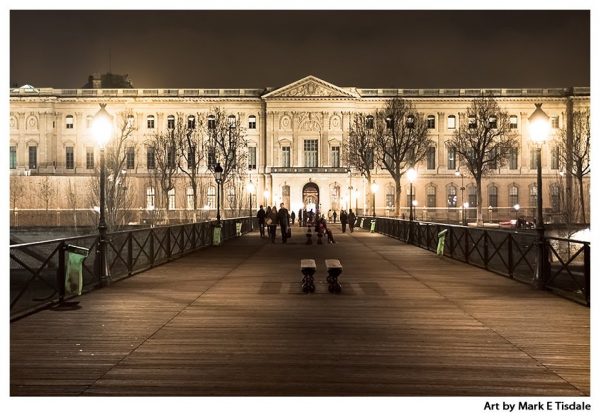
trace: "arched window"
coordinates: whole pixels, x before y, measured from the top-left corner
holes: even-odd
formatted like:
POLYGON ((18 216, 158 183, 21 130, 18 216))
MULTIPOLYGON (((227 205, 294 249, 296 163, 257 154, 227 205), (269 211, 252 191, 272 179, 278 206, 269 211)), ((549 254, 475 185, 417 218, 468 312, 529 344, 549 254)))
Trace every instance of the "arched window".
POLYGON ((495 208, 498 207, 498 199, 497 201, 498 188, 494 185, 490 185, 488 188, 488 200, 489 206, 491 206, 495 208))
POLYGON ((519 196, 518 187, 514 184, 509 186, 509 206, 512 207, 517 204, 519 203, 519 196))
POLYGON ((556 213, 560 212, 561 207, 560 200, 560 185, 557 183, 553 183, 550 188, 551 198, 551 203, 552 211, 556 213))
POLYGON ((428 185, 426 189, 426 197, 427 195, 426 206, 429 207, 436 207, 436 189, 434 185, 428 185))
POLYGON ((468 128, 471 129, 476 129, 477 127, 477 121, 475 116, 469 115, 468 118, 468 128))
POLYGON ((127 117, 127 128, 132 129, 135 127, 135 119, 133 115, 129 114, 127 117))
POLYGON ((427 118, 427 128, 430 129, 435 129, 435 116, 433 115, 428 115, 427 118))
POLYGON ((469 207, 477 207, 477 190, 476 186, 470 186, 468 190, 468 199, 469 207))
POLYGON ((175 127, 175 116, 173 115, 169 115, 167 118, 167 128, 170 129, 174 129, 175 127))
POLYGON ((190 186, 189 185, 186 189, 186 205, 188 210, 192 210, 194 207, 194 195, 193 188, 190 186))
POLYGON ((388 129, 392 129, 394 121, 392 116, 390 115, 385 118, 386 128, 388 129))
POLYGON ((395 187, 393 184, 389 183, 385 186, 385 199, 386 207, 389 209, 393 209, 395 205, 395 187))
POLYGON ((150 129, 154 129, 155 127, 155 119, 154 115, 148 115, 147 118, 147 128, 150 129))
POLYGON ((233 115, 229 115, 228 118, 228 126, 231 127, 235 127, 236 125, 236 117, 233 115))
POLYGON ((365 127, 368 129, 373 129, 374 127, 374 120, 373 116, 370 115, 366 117, 365 127))
POLYGON ((406 121, 406 127, 410 129, 414 128, 415 126, 415 116, 411 114, 407 116, 406 121))
POLYGON ((153 186, 148 186, 146 189, 146 208, 152 211, 155 207, 155 190, 153 186))
POLYGON ((447 188, 447 205, 450 209, 457 206, 457 190, 456 186, 450 184, 447 188))
POLYGON ((215 129, 216 127, 216 120, 214 115, 209 115, 208 118, 208 128, 211 129, 215 129))
POLYGON ((168 209, 170 210, 174 210, 176 207, 176 198, 175 189, 173 188, 168 191, 168 209))
POLYGON ((216 207, 216 188, 214 185, 210 185, 207 189, 207 206, 210 208, 216 207))
POLYGON ((537 184, 535 183, 529 185, 529 206, 533 208, 533 207, 537 207, 537 191, 538 193, 537 184))
POLYGON ((187 124, 187 128, 190 129, 195 129, 196 127, 196 119, 194 115, 189 115, 188 117, 187 124))
POLYGON ((248 118, 248 128, 251 129, 256 129, 256 116, 252 115, 251 114, 248 118))
POLYGON ((450 129, 455 129, 456 127, 456 116, 454 115, 449 115, 447 121, 447 128, 450 129))
POLYGON ((491 115, 488 120, 488 124, 489 128, 494 129, 498 128, 497 127, 497 118, 495 115, 491 115))

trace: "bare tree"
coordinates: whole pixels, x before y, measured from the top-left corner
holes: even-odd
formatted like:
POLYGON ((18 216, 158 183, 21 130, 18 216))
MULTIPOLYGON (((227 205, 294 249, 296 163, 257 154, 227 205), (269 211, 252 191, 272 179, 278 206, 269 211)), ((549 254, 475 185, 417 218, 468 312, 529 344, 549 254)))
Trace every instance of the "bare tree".
POLYGON ((557 147, 561 164, 564 169, 571 169, 571 171, 566 173, 571 175, 577 180, 579 191, 579 200, 581 211, 582 222, 587 225, 587 220, 585 208, 585 197, 584 180, 585 176, 590 174, 590 141, 591 137, 590 128, 590 111, 588 109, 580 111, 573 112, 572 127, 572 145, 568 141, 568 132, 566 128, 561 130, 557 147))
POLYGON ((518 146, 516 131, 511 130, 508 112, 502 111, 493 95, 484 95, 473 99, 466 114, 461 114, 459 127, 455 132, 453 137, 448 142, 449 146, 455 148, 459 158, 475 180, 477 189, 477 225, 483 225, 482 206, 482 179, 493 173, 493 171, 506 162, 512 149, 518 146))
POLYGON ((49 210, 50 201, 54 199, 55 190, 53 186, 49 176, 45 176, 42 180, 39 191, 39 197, 44 207, 46 212, 49 210))
POLYGON ((146 145, 153 149, 155 168, 153 171, 153 177, 155 181, 159 185, 161 192, 158 198, 162 200, 165 211, 165 220, 167 215, 169 207, 169 200, 168 195, 170 190, 174 189, 175 185, 175 180, 178 170, 179 165, 178 158, 179 158, 178 143, 175 133, 175 129, 168 129, 166 132, 160 131, 149 137, 146 141, 146 145))
MULTIPOLYGON (((242 125, 241 120, 242 116, 240 113, 236 114, 226 114, 225 110, 217 107, 212 109, 209 115, 203 115, 200 125, 200 129, 207 152, 207 164, 209 169, 213 170, 216 163, 219 162, 223 170, 222 175, 222 185, 235 186, 230 182, 235 182, 236 178, 247 171, 247 149, 248 143, 246 137, 246 130, 242 125)), ((223 200, 223 194, 219 197, 223 200)))
POLYGON ((193 221, 196 223, 198 206, 198 194, 200 183, 201 169, 204 159, 204 148, 202 138, 198 128, 196 116, 190 116, 185 121, 183 113, 177 113, 176 119, 172 129, 172 133, 174 137, 179 155, 177 159, 179 165, 179 169, 189 178, 190 186, 192 187, 193 199, 193 221))
POLYGON ((73 186, 69 178, 66 193, 66 200, 68 207, 72 210, 73 220, 73 226, 76 232, 77 230, 77 195, 73 186))
POLYGON ((344 162, 349 168, 354 167, 370 184, 372 173, 375 168, 375 140, 374 129, 375 125, 373 116, 360 113, 355 113, 350 127, 348 139, 344 146, 344 162))
POLYGON ((19 202, 23 196, 25 192, 25 186, 21 177, 15 176, 10 176, 10 202, 11 208, 13 212, 13 221, 16 226, 17 222, 17 214, 16 210, 19 202))
POLYGON ((401 196, 401 177, 407 170, 416 165, 426 157, 429 149, 433 145, 433 141, 427 136, 427 125, 423 114, 417 112, 415 107, 410 101, 399 98, 395 98, 388 101, 384 110, 377 111, 374 130, 377 160, 378 165, 389 172, 395 183, 395 215, 399 215, 401 196))
MULTIPOLYGON (((127 156, 128 148, 136 149, 132 136, 135 131, 131 111, 119 112, 117 124, 118 128, 113 137, 107 144, 104 151, 105 155, 106 183, 105 191, 106 219, 107 226, 109 230, 121 228, 133 219, 132 209, 134 204, 135 191, 132 182, 127 174, 127 156)), ((100 162, 96 166, 96 173, 90 184, 91 206, 99 206, 99 192, 100 162)))

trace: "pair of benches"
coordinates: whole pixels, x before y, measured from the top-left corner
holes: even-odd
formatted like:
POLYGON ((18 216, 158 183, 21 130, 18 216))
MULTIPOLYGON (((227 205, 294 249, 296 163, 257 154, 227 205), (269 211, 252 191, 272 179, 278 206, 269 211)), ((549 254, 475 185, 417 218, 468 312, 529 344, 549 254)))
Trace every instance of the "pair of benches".
MULTIPOLYGON (((338 259, 326 259, 325 264, 328 274, 327 279, 329 293, 341 293, 341 285, 338 279, 339 275, 341 274, 343 269, 341 263, 338 259)), ((314 259, 301 259, 300 268, 303 275, 302 284, 302 290, 306 293, 315 291, 314 279, 314 275, 316 271, 316 263, 314 259)))

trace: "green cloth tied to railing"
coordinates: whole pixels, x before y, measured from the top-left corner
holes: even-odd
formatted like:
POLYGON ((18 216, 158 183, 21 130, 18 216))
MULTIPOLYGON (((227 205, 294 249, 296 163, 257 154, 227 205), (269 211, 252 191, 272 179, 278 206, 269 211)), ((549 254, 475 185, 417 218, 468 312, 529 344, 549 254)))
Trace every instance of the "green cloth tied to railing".
POLYGON ((67 253, 67 260, 65 276, 65 295, 82 295, 83 279, 82 273, 83 271, 83 263, 89 252, 88 248, 79 247, 71 245, 67 245, 66 249, 67 253))
POLYGON ((236 222, 236 236, 241 236, 242 234, 241 229, 242 231, 242 223, 240 222, 236 222))
POLYGON ((444 252, 445 242, 446 235, 448 230, 444 229, 438 233, 437 255, 443 255, 444 252))

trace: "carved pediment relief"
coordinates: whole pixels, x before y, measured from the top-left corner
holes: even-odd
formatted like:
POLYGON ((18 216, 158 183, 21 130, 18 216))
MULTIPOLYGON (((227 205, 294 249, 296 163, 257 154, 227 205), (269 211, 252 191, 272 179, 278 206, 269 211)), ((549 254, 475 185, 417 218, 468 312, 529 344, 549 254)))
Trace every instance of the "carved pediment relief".
POLYGON ((288 97, 292 98, 311 97, 322 97, 355 98, 357 97, 350 92, 313 76, 309 76, 288 85, 275 90, 265 95, 264 98, 277 97, 288 97))

